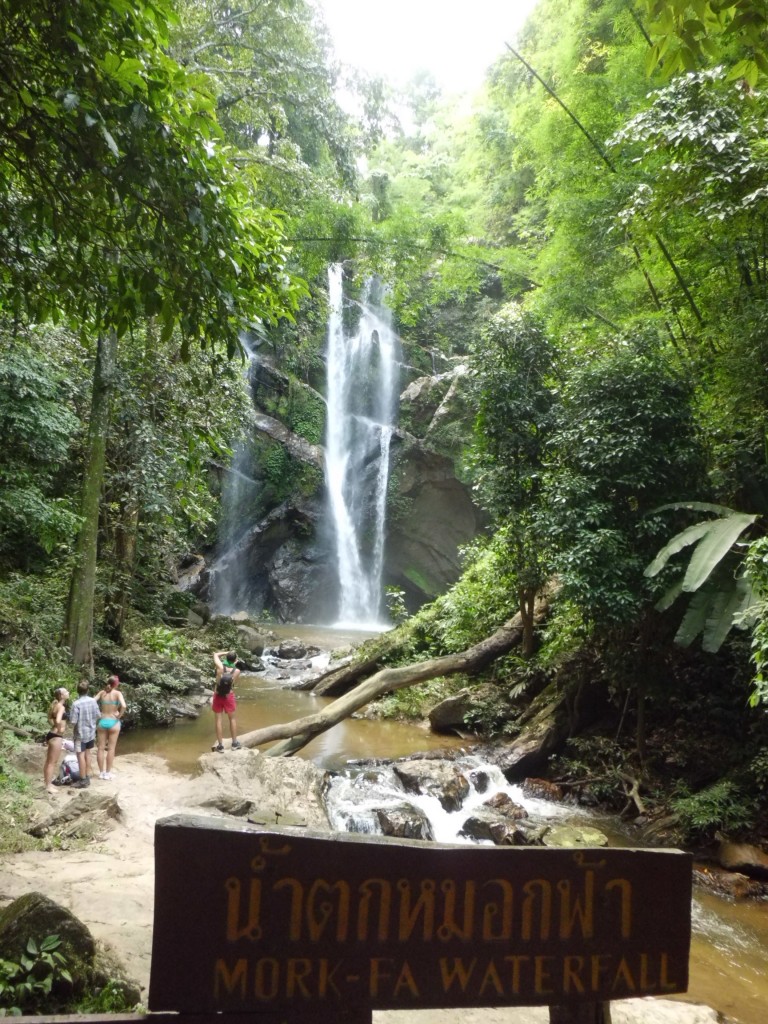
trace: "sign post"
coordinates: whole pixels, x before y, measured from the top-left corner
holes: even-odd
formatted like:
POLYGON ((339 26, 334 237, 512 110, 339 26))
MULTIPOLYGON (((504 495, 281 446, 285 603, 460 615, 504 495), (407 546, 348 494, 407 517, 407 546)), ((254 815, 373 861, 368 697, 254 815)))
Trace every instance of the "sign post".
POLYGON ((219 819, 174 816, 156 823, 155 917, 149 1000, 150 1011, 259 1014, 259 1022, 371 1021, 371 1010, 531 1005, 549 1005, 556 1020, 583 1020, 602 1003, 619 998, 686 992, 690 938, 691 856, 672 850, 522 848, 462 846, 272 827, 251 829, 219 819))

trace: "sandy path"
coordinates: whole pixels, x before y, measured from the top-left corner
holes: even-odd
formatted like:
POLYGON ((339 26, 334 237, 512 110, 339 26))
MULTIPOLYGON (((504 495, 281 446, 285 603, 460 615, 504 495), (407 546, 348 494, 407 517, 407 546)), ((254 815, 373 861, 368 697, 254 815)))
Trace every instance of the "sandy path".
MULTIPOLYGON (((171 773, 162 759, 145 753, 117 757, 114 781, 92 780, 92 792, 116 792, 122 814, 103 838, 83 849, 24 853, 5 857, 0 866, 0 906, 29 891, 42 891, 68 908, 89 927, 95 937, 113 947, 130 975, 140 982, 145 999, 149 980, 154 892, 154 821, 173 813, 202 813, 199 803, 204 790, 199 781, 171 773), (117 866, 118 884, 113 882, 117 866)), ((505 1009, 398 1011, 374 1011, 373 1024, 549 1024, 547 1008, 525 1008, 505 1009)), ((639 999, 612 1003, 613 1024, 718 1024, 717 1013, 709 1008, 671 1000, 639 999)), ((63 789, 48 799, 42 794, 34 809, 42 817, 49 815, 52 804, 62 804, 74 798, 75 792, 63 789)))

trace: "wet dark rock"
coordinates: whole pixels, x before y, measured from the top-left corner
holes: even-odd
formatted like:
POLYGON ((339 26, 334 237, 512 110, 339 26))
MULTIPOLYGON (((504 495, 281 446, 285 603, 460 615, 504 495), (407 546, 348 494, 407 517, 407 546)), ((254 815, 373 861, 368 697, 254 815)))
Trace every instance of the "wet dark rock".
POLYGON ((470 790, 469 782, 456 765, 448 761, 411 760, 394 763, 393 770, 402 783, 406 791, 419 794, 433 796, 438 799, 443 809, 450 812, 460 809, 470 790))
POLYGON ((693 875, 694 884, 722 896, 738 900, 753 899, 762 899, 768 896, 768 883, 751 878, 743 873, 732 871, 727 871, 717 865, 694 864, 693 875))
POLYGON ((768 855, 759 847, 744 843, 735 843, 721 838, 716 854, 717 863, 725 869, 741 873, 749 877, 768 881, 768 855))
POLYGON ((525 795, 534 798, 549 800, 555 802, 563 802, 564 796, 562 787, 545 779, 535 778, 527 778, 522 781, 521 787, 525 795))
POLYGON ((470 771, 470 781, 477 792, 481 794, 487 791, 490 781, 488 773, 480 769, 470 771))
POLYGON ((377 819, 384 835, 398 838, 432 840, 434 837, 430 823, 425 814, 409 803, 404 803, 393 807, 380 808, 375 811, 377 819))
POLYGON ((515 803, 507 793, 499 792, 485 802, 483 806, 494 810, 506 818, 513 820, 517 820, 528 817, 528 813, 525 808, 515 803))
POLYGON ((516 846, 529 845, 528 833, 513 821, 494 813, 491 810, 480 808, 465 820, 461 827, 459 834, 476 841, 490 841, 497 845, 512 845, 516 846))
POLYGON ((432 732, 452 732, 456 730, 465 728, 464 720, 466 715, 472 707, 472 698, 469 690, 465 689, 445 699, 429 711, 428 718, 432 732))
POLYGON ((303 642, 297 638, 289 638, 281 641, 277 650, 278 658, 285 660, 300 660, 306 657, 307 653, 307 649, 303 642))
POLYGON ((176 718, 180 718, 195 719, 199 717, 199 712, 198 708, 200 705, 191 700, 177 696, 173 696, 169 698, 168 706, 176 718))
POLYGON ((263 654, 265 647, 269 646, 272 638, 248 624, 239 624, 237 627, 239 642, 247 651, 260 657, 263 654))

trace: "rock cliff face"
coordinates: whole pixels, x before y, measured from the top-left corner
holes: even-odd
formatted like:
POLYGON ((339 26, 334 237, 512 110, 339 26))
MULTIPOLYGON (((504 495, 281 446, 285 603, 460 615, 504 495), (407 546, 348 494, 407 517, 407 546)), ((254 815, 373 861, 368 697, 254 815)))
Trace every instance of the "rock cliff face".
MULTIPOLYGON (((254 409, 251 436, 236 465, 236 472, 251 485, 240 508, 226 508, 228 540, 191 587, 204 600, 223 611, 246 610, 256 615, 266 611, 280 621, 331 623, 336 617, 335 553, 327 510, 321 441, 325 432, 323 399, 313 388, 291 379, 266 361, 260 361, 251 376, 254 409)), ((465 366, 457 366, 446 372, 411 380, 400 397, 400 425, 392 441, 392 467, 388 496, 384 583, 403 590, 409 611, 443 593, 460 575, 458 550, 482 530, 482 520, 467 485, 458 478, 456 465, 472 426, 464 395, 465 366)))

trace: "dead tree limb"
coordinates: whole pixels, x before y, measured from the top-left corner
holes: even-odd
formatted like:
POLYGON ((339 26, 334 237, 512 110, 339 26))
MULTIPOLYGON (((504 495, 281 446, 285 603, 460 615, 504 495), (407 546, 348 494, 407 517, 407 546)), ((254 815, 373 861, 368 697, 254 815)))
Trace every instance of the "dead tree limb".
MULTIPOLYGON (((379 696, 435 678, 461 673, 474 675, 521 643, 523 632, 521 616, 517 614, 492 635, 465 651, 395 668, 383 668, 317 713, 288 723, 279 724, 250 732, 238 737, 243 746, 254 747, 280 740, 266 752, 270 756, 287 756, 303 748, 317 735, 337 724, 379 696)), ((535 621, 542 621, 548 609, 548 600, 543 596, 536 604, 534 615, 535 621)))

